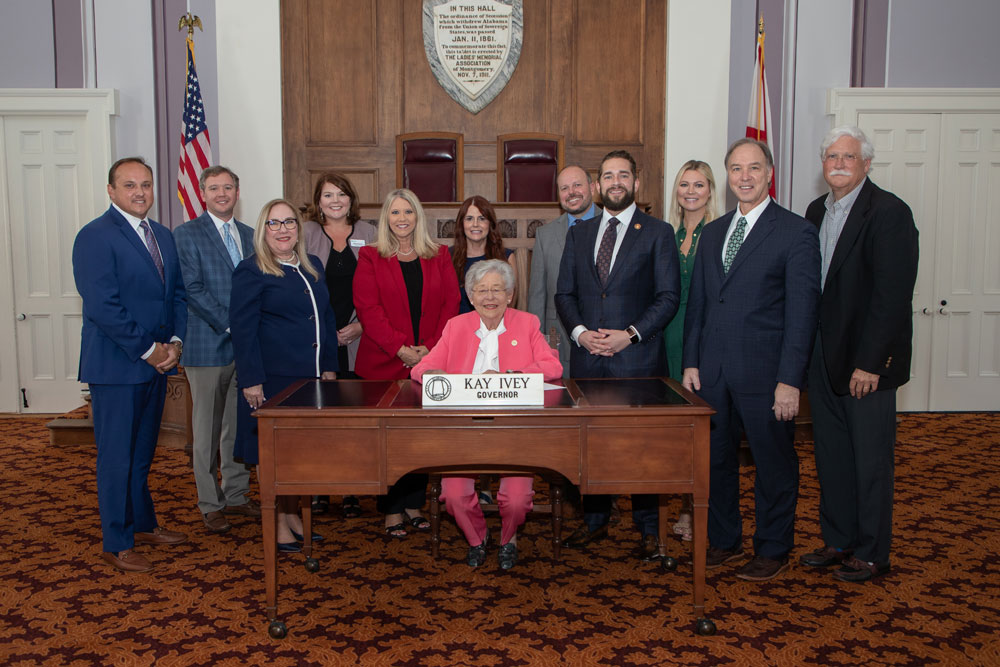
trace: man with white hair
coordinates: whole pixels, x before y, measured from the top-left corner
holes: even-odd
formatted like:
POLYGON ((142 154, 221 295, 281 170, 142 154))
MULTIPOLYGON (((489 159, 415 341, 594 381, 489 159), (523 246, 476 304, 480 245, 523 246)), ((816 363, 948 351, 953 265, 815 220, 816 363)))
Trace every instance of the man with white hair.
POLYGON ((875 149, 858 127, 842 126, 829 131, 820 150, 824 177, 832 191, 810 203, 805 216, 819 228, 822 263, 820 322, 809 371, 809 393, 814 429, 816 467, 821 487, 820 518, 824 546, 799 558, 803 565, 818 568, 840 566, 832 575, 840 581, 863 582, 889 572, 893 496, 896 389, 909 379, 912 338, 912 296, 918 264, 918 235, 910 208, 896 196, 879 188, 867 177, 875 149))

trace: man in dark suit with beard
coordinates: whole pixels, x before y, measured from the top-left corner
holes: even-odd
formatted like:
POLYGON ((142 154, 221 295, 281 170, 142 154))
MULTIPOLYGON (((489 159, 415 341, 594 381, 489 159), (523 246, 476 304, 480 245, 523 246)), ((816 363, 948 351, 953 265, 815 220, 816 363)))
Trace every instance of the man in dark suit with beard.
POLYGON ((832 191, 810 203, 805 216, 819 228, 823 286, 820 308, 820 324, 809 373, 810 399, 814 429, 816 466, 821 488, 820 522, 825 545, 799 559, 805 566, 820 568, 840 565, 832 575, 841 581, 864 582, 889 571, 893 496, 896 389, 908 380, 912 345, 912 297, 918 265, 918 233, 909 207, 896 196, 877 187, 867 177, 875 149, 858 127, 844 126, 829 131, 820 148, 824 177, 832 191))
MULTIPOLYGON (((638 210, 634 198, 640 182, 636 177, 636 164, 629 152, 618 150, 607 154, 601 162, 598 183, 605 208, 601 216, 573 225, 567 236, 557 284, 556 309, 571 339, 571 376, 577 378, 633 378, 667 376, 666 354, 660 335, 678 308, 680 289, 679 264, 672 226, 638 210)), ((659 554, 657 497, 653 495, 633 496, 633 518, 642 538, 634 554, 642 560, 652 560, 659 554)), ((610 512, 610 496, 584 496, 584 525, 563 542, 566 546, 580 548, 606 536, 610 512)))

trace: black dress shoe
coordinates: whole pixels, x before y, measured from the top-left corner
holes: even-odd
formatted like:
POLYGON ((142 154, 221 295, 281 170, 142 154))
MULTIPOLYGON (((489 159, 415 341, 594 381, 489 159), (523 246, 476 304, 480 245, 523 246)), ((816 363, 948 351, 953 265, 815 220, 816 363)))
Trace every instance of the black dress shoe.
POLYGON ((846 582, 862 582, 870 580, 888 573, 891 566, 887 563, 881 564, 866 562, 854 557, 851 557, 843 562, 840 568, 833 573, 834 578, 846 582))
POLYGON ((825 546, 812 552, 800 556, 799 562, 805 566, 817 568, 823 568, 835 565, 840 565, 852 555, 851 550, 845 550, 833 547, 825 546))
POLYGON ((502 570, 509 570, 517 563, 517 551, 516 544, 512 542, 509 542, 500 546, 498 554, 498 564, 502 570))
POLYGON ((584 525, 575 530, 571 535, 562 542, 562 547, 573 548, 585 548, 590 544, 601 540, 607 537, 608 531, 607 525, 601 526, 595 530, 591 531, 584 525))
POLYGON ((719 549, 709 545, 706 555, 706 569, 713 569, 719 567, 728 562, 742 558, 744 553, 742 546, 732 550, 719 549))
POLYGON ((656 560, 660 557, 658 540, 656 535, 649 534, 643 536, 640 541, 638 546, 632 551, 632 556, 644 562, 648 562, 656 560))

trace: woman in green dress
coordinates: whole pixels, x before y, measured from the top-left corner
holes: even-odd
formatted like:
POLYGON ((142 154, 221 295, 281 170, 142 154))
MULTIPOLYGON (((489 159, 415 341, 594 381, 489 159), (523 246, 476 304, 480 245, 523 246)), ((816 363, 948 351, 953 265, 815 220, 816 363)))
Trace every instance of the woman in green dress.
MULTIPOLYGON (((681 289, 679 306, 676 314, 667 327, 664 334, 670 376, 679 382, 682 375, 682 353, 684 321, 691 279, 699 239, 703 226, 720 215, 718 198, 712 170, 706 162, 690 160, 680 167, 675 180, 667 219, 674 228, 680 263, 681 289)), ((685 540, 692 540, 691 498, 686 494, 680 516, 673 530, 685 540)))

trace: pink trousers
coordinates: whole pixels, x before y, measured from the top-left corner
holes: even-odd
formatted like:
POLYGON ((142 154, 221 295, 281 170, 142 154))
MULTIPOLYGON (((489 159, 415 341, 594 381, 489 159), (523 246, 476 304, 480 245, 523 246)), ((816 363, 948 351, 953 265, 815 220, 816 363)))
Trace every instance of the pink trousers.
MULTIPOLYGON (((485 538, 487 530, 486 523, 475 489, 475 482, 474 478, 454 477, 443 477, 442 482, 442 491, 440 500, 445 502, 446 509, 455 519, 471 546, 480 545, 485 538)), ((516 534, 518 527, 524 523, 526 514, 533 508, 533 477, 505 476, 501 478, 497 500, 502 526, 500 544, 507 544, 516 534)))

